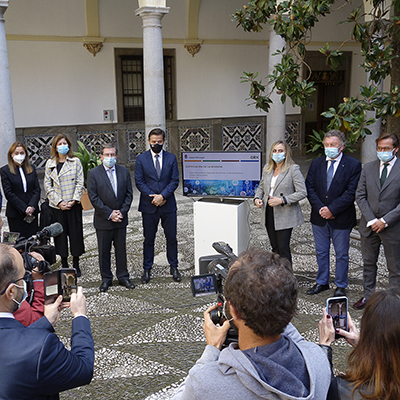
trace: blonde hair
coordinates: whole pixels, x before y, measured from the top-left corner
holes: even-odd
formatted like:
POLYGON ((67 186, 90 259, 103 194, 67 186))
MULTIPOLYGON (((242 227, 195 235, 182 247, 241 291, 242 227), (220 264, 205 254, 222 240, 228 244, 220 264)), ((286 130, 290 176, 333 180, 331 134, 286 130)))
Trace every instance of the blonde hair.
POLYGON ((10 147, 8 151, 8 166, 11 173, 15 175, 16 173, 16 166, 11 155, 15 152, 16 148, 20 147, 24 149, 25 155, 25 159, 22 163, 21 165, 25 168, 26 173, 28 174, 32 173, 33 169, 29 162, 29 158, 26 146, 21 142, 18 141, 13 143, 10 147))
POLYGON ((59 158, 59 154, 57 150, 57 144, 61 139, 65 139, 67 142, 69 147, 69 151, 66 155, 71 158, 73 158, 74 154, 72 150, 72 146, 70 141, 68 137, 64 134, 57 134, 54 138, 52 142, 50 151, 50 155, 52 159, 56 158, 56 162, 58 162, 59 158))
POLYGON ((290 146, 286 142, 282 140, 277 140, 279 141, 274 142, 271 147, 269 153, 268 162, 265 168, 267 173, 271 172, 275 169, 276 165, 275 161, 272 158, 273 151, 275 147, 279 144, 282 144, 285 148, 285 159, 284 159, 282 168, 281 172, 284 172, 288 170, 294 163, 290 146))

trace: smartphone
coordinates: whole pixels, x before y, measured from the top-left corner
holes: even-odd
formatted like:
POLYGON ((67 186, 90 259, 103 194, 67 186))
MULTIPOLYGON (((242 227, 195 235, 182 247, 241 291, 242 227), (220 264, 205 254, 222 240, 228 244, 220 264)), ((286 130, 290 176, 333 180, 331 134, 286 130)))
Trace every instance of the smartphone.
POLYGON ((71 296, 72 293, 76 293, 77 287, 77 283, 76 270, 73 268, 62 268, 62 269, 46 273, 43 275, 44 279, 45 293, 45 304, 52 304, 60 294, 63 296, 63 302, 70 302, 71 296))
MULTIPOLYGON (((327 299, 326 308, 327 312, 332 318, 335 329, 338 328, 348 331, 348 298, 344 296, 342 297, 335 297, 327 299)), ((335 332, 335 339, 343 337, 335 332)))
POLYGON ((191 276, 191 285, 192 293, 194 297, 199 297, 209 295, 217 294, 217 283, 215 274, 205 274, 201 275, 191 276))

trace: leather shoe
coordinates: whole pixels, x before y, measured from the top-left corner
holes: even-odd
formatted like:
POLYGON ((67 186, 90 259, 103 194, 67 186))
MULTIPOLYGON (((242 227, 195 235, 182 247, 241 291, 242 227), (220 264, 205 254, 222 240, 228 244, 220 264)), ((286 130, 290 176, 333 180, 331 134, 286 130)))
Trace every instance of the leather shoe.
POLYGON ((353 308, 359 310, 360 310, 364 309, 367 303, 367 299, 363 297, 359 301, 354 304, 353 303, 353 308))
POLYGON ((112 286, 112 282, 102 282, 102 284, 100 286, 100 292, 106 292, 108 290, 109 286, 112 286))
POLYGON ((145 269, 141 278, 141 282, 144 284, 150 283, 149 282, 151 277, 151 273, 150 271, 152 270, 148 269, 145 269))
POLYGON ((328 290, 329 290, 329 284, 324 285, 316 284, 306 292, 308 293, 306 294, 312 295, 317 294, 323 291, 328 290))
POLYGON ((134 289, 135 287, 135 285, 128 279, 124 280, 119 281, 119 285, 126 287, 128 289, 134 289))
POLYGON ((182 280, 182 277, 177 267, 172 267, 171 265, 170 269, 170 273, 172 276, 174 281, 179 282, 182 280))
POLYGON ((342 297, 346 296, 346 292, 345 288, 339 287, 337 287, 334 292, 334 297, 342 297))

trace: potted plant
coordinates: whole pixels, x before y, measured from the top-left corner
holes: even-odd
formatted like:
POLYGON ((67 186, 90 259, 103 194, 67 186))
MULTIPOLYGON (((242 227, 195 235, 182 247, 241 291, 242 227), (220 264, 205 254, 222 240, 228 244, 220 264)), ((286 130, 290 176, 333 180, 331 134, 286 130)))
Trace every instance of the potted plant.
POLYGON ((85 146, 81 141, 77 141, 78 151, 73 154, 79 158, 83 168, 84 178, 84 185, 83 192, 81 198, 81 202, 83 210, 89 210, 93 208, 88 196, 88 192, 86 187, 87 177, 88 171, 93 168, 102 164, 101 159, 94 151, 90 152, 87 150, 85 146))

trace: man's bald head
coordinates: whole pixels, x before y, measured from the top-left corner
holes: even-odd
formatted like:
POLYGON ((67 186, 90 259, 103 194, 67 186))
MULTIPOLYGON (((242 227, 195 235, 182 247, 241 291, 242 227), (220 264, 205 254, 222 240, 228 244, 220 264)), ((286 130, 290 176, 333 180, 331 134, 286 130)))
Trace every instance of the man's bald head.
POLYGON ((0 243, 0 293, 5 288, 8 283, 18 278, 20 261, 22 260, 22 256, 11 246, 0 243))

